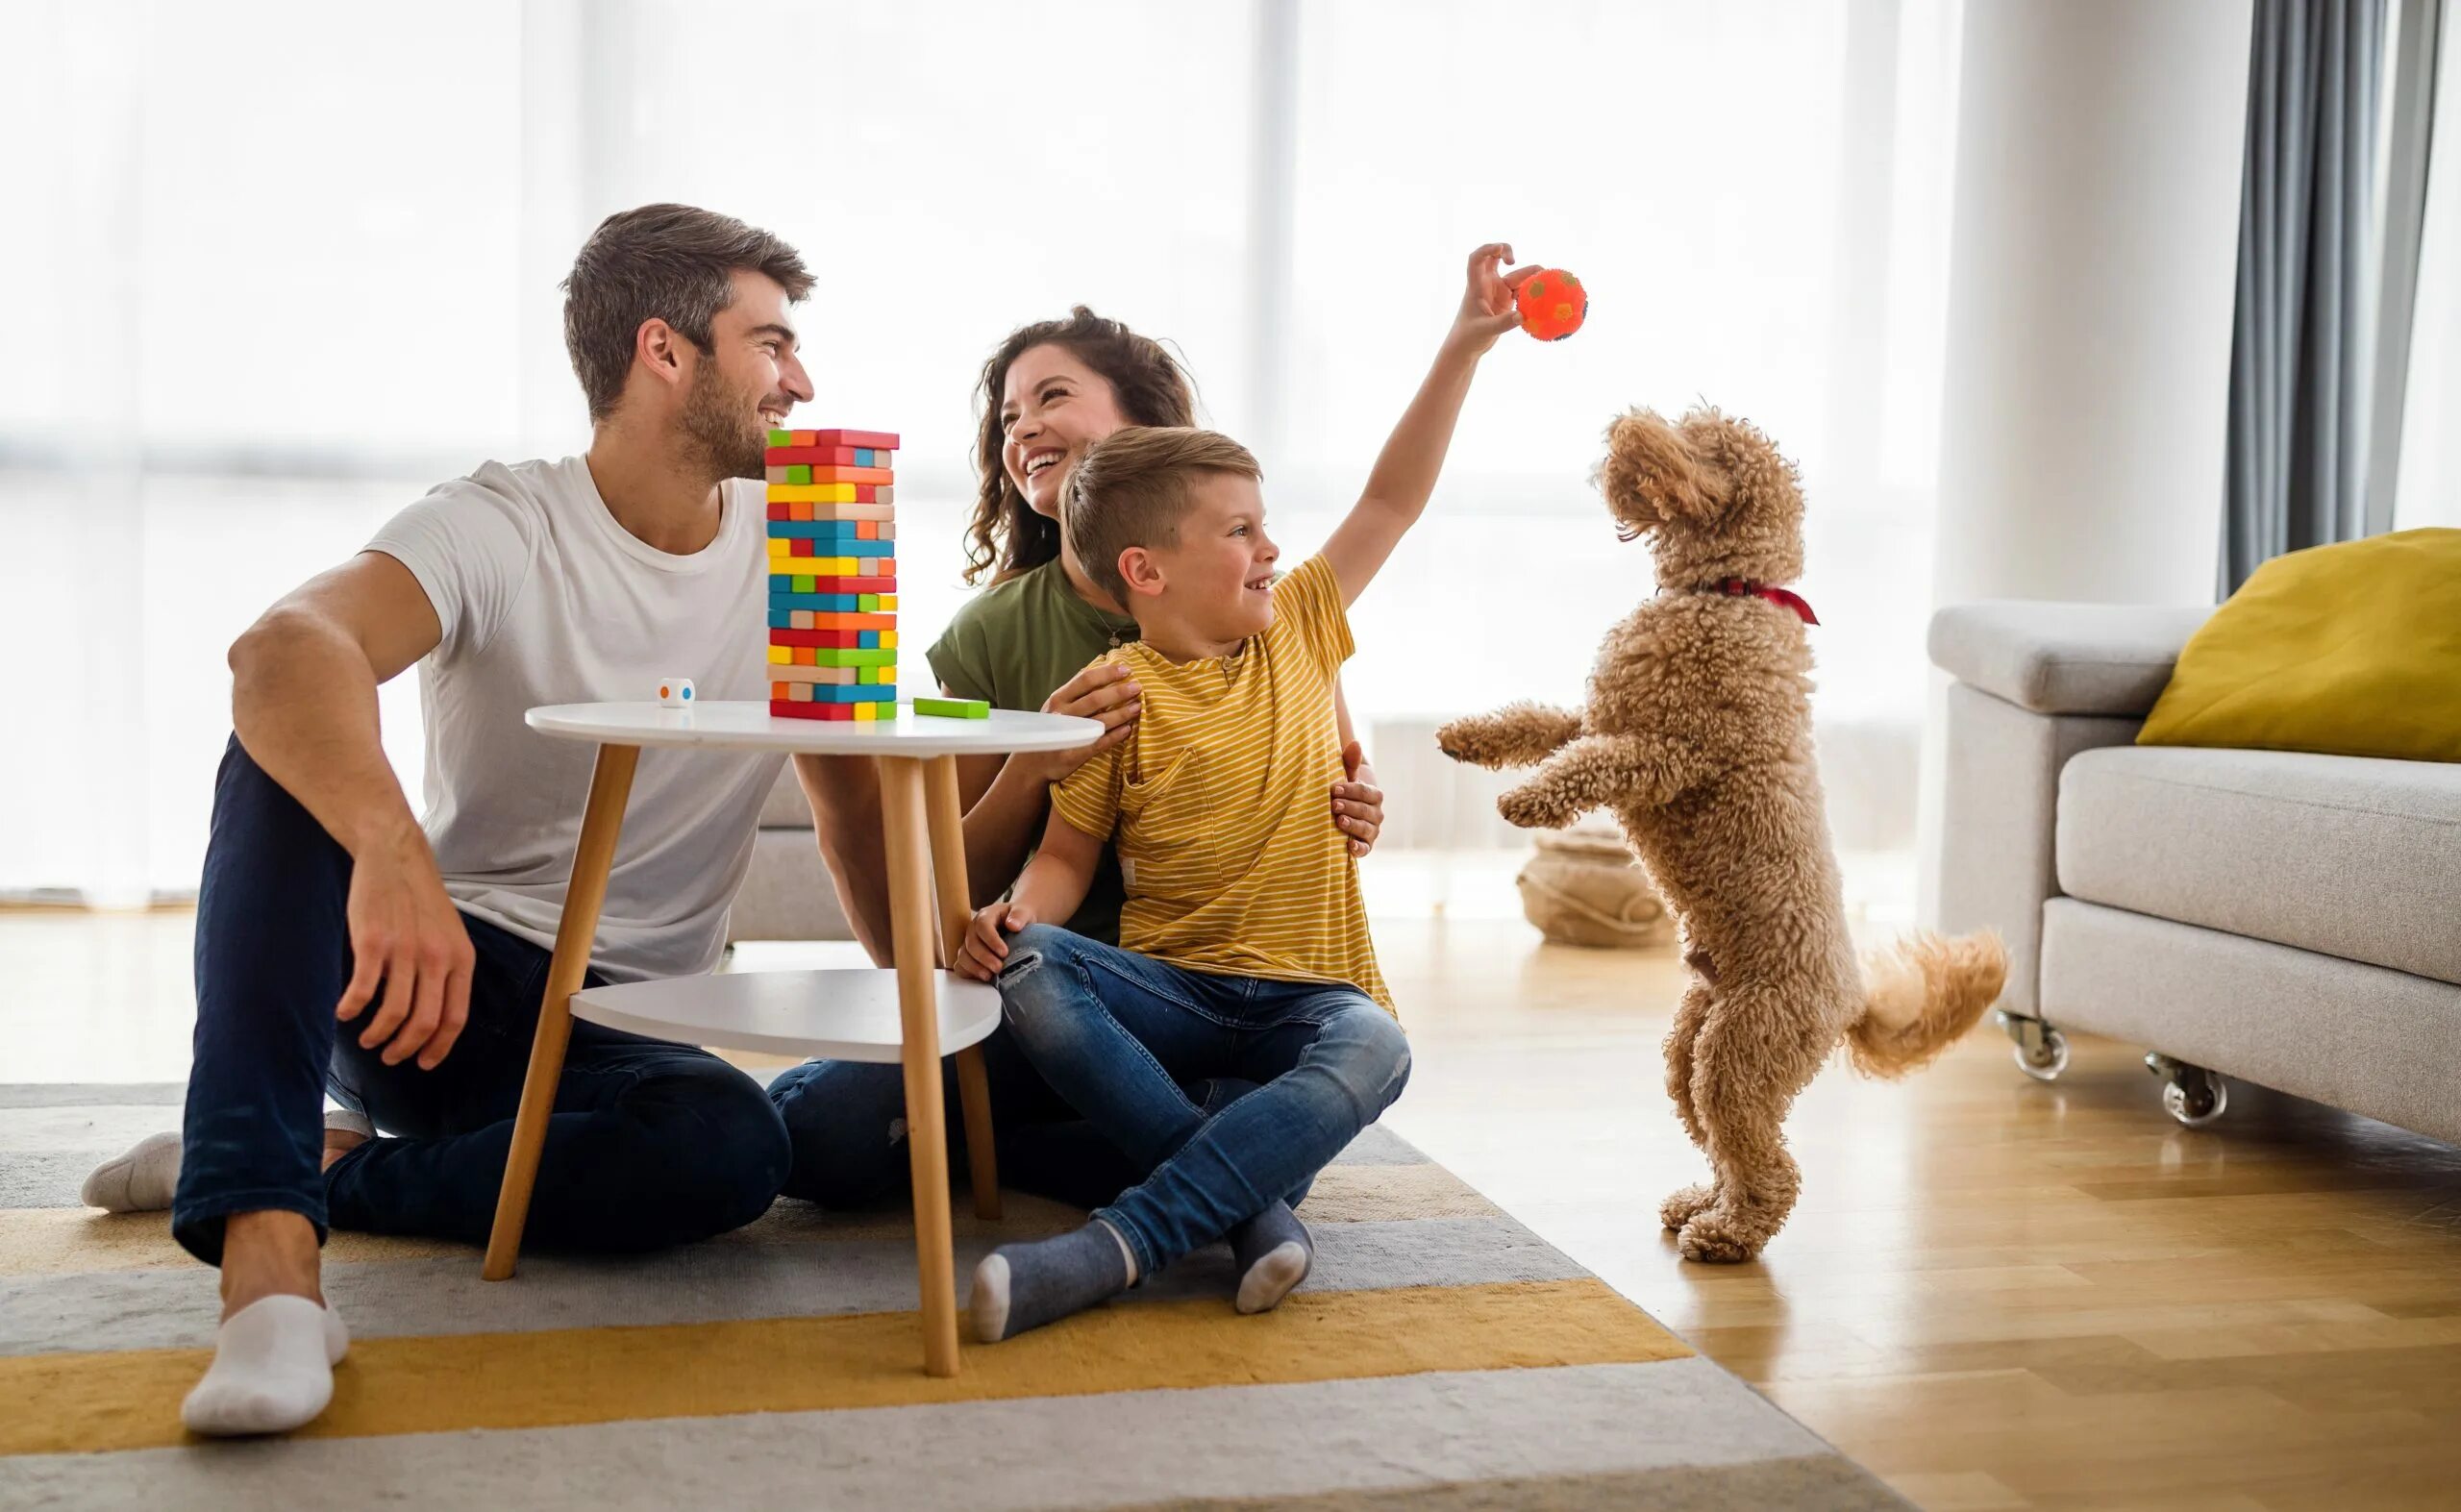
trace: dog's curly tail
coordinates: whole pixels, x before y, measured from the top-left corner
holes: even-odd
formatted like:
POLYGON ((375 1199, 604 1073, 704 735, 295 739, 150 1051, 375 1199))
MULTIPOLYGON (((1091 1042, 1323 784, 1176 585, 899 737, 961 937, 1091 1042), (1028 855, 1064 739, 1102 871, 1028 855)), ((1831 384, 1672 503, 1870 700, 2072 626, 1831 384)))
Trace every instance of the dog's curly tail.
POLYGON ((1997 933, 1989 931, 1949 939, 1927 932, 1918 932, 1868 956, 1864 962, 1865 999, 1862 1010, 1847 1029, 1846 1041, 1853 1065, 1864 1075, 1892 1079, 1923 1067, 1969 1030, 2001 993, 2006 979, 2006 953, 1997 933))

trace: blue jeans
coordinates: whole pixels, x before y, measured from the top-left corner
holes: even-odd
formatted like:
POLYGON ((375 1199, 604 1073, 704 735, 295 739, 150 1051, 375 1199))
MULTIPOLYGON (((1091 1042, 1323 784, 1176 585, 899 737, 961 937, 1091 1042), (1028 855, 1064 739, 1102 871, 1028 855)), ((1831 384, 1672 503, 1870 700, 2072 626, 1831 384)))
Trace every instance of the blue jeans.
MULTIPOLYGON (((551 953, 485 922, 462 918, 477 955, 466 1029, 435 1071, 386 1064, 356 1042, 374 1006, 354 1025, 337 1026, 334 1008, 353 972, 345 915, 351 856, 233 740, 221 764, 198 906, 195 957, 198 1014, 172 1232, 199 1259, 219 1263, 225 1220, 234 1213, 282 1209, 309 1218, 322 1239, 329 1227, 485 1243, 491 1227, 551 953), (321 1174, 323 1097, 328 1090, 394 1136, 367 1141, 321 1174)), ((525 1240, 542 1248, 621 1252, 689 1242, 742 1226, 764 1212, 787 1177, 791 1153, 785 1128, 758 1082, 706 1052, 576 1022, 546 1137, 525 1240)))
MULTIPOLYGON (((817 1059, 784 1071, 772 1081, 769 1091, 793 1143, 793 1166, 781 1195, 841 1210, 874 1206, 910 1191, 910 1157, 906 1141, 906 1102, 901 1066, 817 1059)), ((1001 1185, 1088 1209, 1109 1202, 1144 1177, 1149 1167, 1135 1165, 1096 1128, 1080 1117, 1028 1061, 1005 1027, 982 1043, 991 1104, 997 1168, 1001 1185)), ((946 1137, 954 1170, 965 1170, 967 1154, 954 1058, 943 1064, 946 1137)), ((1194 1080, 1181 1090, 1207 1117, 1255 1087, 1233 1078, 1194 1080)))
POLYGON ((1007 1028, 1032 1065, 1134 1165, 1152 1174, 1097 1213, 1126 1236, 1142 1275, 1151 1275, 1284 1197, 1294 1195, 1400 1096, 1411 1068, 1406 1040, 1393 1017, 1361 991, 1340 984, 1288 982, 1196 973, 1040 924, 1015 934, 999 979, 1007 1028), (1261 1083, 1210 1117, 1182 1091, 1181 1078, 1211 1076, 1261 1083))

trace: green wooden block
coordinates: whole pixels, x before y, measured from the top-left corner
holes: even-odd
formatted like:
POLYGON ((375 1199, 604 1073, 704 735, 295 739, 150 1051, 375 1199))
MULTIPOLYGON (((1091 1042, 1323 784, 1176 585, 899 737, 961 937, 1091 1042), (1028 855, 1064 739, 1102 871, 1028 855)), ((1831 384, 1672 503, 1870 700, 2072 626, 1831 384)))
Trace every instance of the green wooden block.
POLYGON ((989 706, 986 701, 918 697, 912 702, 916 714, 954 718, 988 719, 989 706))
POLYGON ((809 485, 812 482, 810 464, 792 464, 787 467, 787 484, 792 485, 809 485))
POLYGON ((820 648, 813 653, 813 665, 839 667, 894 667, 898 654, 895 649, 820 648))
POLYGON ((791 431, 780 429, 773 429, 767 432, 767 446, 772 447, 790 447, 793 443, 793 436, 791 431))
POLYGON ((858 607, 858 612, 877 612, 879 608, 879 595, 868 593, 858 595, 859 602, 858 607))

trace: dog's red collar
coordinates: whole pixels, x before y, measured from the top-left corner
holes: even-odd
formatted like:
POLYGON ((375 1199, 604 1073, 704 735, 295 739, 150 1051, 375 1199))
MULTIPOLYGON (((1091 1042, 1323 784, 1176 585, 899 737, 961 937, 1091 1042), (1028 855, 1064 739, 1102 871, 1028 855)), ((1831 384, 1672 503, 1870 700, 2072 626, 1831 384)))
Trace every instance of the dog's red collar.
POLYGON ((1781 605, 1798 614, 1806 625, 1816 625, 1820 623, 1806 601, 1789 589, 1772 586, 1741 579, 1728 579, 1717 583, 1710 591, 1732 597, 1753 596, 1781 605))

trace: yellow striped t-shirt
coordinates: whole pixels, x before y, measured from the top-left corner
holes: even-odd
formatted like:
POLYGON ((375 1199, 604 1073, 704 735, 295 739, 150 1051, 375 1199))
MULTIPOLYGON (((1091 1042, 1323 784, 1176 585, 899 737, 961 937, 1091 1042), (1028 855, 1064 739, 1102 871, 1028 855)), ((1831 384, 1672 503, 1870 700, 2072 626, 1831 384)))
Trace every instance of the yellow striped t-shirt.
POLYGON ((1176 663, 1141 642, 1125 645, 1098 659, 1124 663, 1141 686, 1143 710, 1131 738, 1090 758, 1052 789, 1055 808, 1069 825, 1097 838, 1115 838, 1128 897, 1121 917, 1121 946, 1191 970, 1210 974, 1352 984, 1391 1011, 1393 1002, 1375 961, 1354 861, 1330 811, 1329 788, 1344 777, 1334 702, 1335 675, 1355 647, 1334 573, 1320 555, 1310 558, 1273 586, 1274 622, 1231 657, 1176 663))

